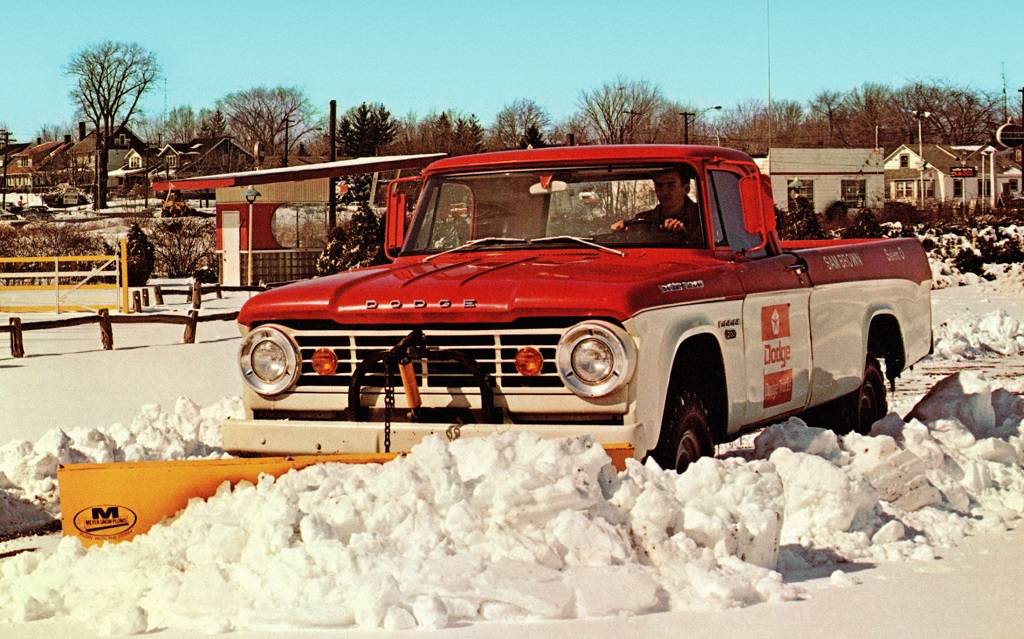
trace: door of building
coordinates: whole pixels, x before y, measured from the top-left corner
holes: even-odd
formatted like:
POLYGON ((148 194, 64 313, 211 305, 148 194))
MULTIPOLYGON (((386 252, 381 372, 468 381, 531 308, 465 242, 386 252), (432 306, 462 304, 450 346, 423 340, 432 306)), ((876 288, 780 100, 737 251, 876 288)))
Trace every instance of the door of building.
POLYGON ((222 216, 221 238, 223 250, 222 255, 222 266, 221 283, 230 286, 241 286, 240 235, 240 211, 223 211, 222 216))

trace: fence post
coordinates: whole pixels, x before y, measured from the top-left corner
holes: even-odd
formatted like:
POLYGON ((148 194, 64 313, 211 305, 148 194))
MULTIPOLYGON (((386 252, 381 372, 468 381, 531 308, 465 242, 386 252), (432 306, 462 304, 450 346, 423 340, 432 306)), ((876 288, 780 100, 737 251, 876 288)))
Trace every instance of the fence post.
POLYGON ((142 288, 142 305, 147 308, 150 304, 149 295, 149 290, 148 286, 142 288))
POLYGON ((121 290, 121 304, 122 312, 129 313, 128 264, 127 238, 120 238, 120 269, 119 267, 121 290))
POLYGON ((9 319, 10 329, 10 348, 12 357, 17 358, 23 358, 25 354, 23 343, 23 334, 22 330, 21 319, 17 317, 12 317, 9 319))
POLYGON ((217 284, 215 288, 216 298, 219 299, 223 299, 223 295, 222 293, 220 284, 217 284))
POLYGON ((195 343, 198 311, 194 309, 189 311, 184 333, 183 338, 183 343, 188 344, 195 343))
POLYGON ((113 342, 112 325, 111 323, 108 309, 102 309, 98 310, 99 318, 100 333, 102 344, 104 350, 113 350, 113 342))
POLYGON ((56 313, 59 315, 61 311, 60 306, 60 295, 59 264, 59 257, 54 257, 54 279, 55 303, 56 313))
POLYGON ((156 305, 160 306, 164 306, 164 301, 161 286, 156 284, 154 287, 154 293, 155 301, 156 305))
POLYGON ((201 283, 197 280, 193 282, 191 294, 191 303, 193 309, 197 309, 201 308, 202 290, 201 283))

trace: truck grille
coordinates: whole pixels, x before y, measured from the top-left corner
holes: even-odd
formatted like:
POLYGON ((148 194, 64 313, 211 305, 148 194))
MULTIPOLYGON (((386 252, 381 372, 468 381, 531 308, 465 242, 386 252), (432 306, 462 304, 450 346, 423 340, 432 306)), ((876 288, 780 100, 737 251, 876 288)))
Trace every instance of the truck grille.
MULTIPOLYGON (((528 388, 563 388, 563 383, 557 373, 555 361, 556 349, 563 330, 555 328, 501 329, 497 331, 475 331, 423 330, 429 348, 457 350, 475 360, 484 373, 491 376, 499 389, 528 388), (544 362, 541 374, 533 377, 522 376, 516 371, 514 363, 517 350, 530 345, 542 353, 544 362)), ((299 330, 292 333, 299 345, 303 361, 302 373, 296 390, 314 392, 329 388, 348 387, 355 367, 372 353, 394 347, 409 331, 353 330, 336 331, 299 330), (311 358, 317 348, 331 348, 338 359, 338 371, 332 376, 320 376, 312 369, 311 358)), ((414 366, 422 391, 458 388, 477 388, 473 376, 458 363, 414 361, 414 366)), ((363 380, 363 388, 382 388, 384 384, 383 365, 378 365, 369 369, 363 380)), ((396 374, 395 383, 401 385, 396 374)))

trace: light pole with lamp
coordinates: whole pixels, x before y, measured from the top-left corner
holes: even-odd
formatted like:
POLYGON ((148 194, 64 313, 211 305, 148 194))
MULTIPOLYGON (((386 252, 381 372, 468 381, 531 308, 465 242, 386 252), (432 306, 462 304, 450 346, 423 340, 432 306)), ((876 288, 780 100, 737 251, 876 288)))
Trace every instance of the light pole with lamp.
POLYGON ((256 200, 261 194, 254 188, 250 186, 241 193, 248 203, 247 241, 247 286, 252 286, 252 279, 253 261, 252 257, 253 241, 253 206, 256 200))
POLYGON ((693 118, 695 122, 700 116, 712 110, 720 110, 723 108, 720 104, 715 106, 706 108, 698 112, 679 112, 683 118, 684 130, 684 135, 683 144, 689 144, 689 119, 693 118))
POLYGON ((922 127, 922 120, 931 116, 931 113, 927 111, 914 110, 909 112, 917 119, 918 131, 920 170, 920 193, 919 200, 921 209, 924 208, 924 177, 925 160, 923 156, 922 127))

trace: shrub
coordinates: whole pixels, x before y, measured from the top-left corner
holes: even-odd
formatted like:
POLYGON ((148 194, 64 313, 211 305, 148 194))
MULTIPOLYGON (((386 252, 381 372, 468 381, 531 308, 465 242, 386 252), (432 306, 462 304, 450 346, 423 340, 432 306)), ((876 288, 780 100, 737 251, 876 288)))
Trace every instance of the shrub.
POLYGON ((149 234, 154 247, 156 258, 156 270, 168 277, 193 277, 198 269, 214 262, 214 237, 215 233, 214 222, 211 218, 200 218, 188 217, 154 220, 149 227, 149 234))
POLYGON ((855 224, 843 230, 841 234, 842 238, 880 238, 885 236, 885 231, 878 221, 871 209, 864 208, 858 213, 855 224))
POLYGON ((148 238, 137 223, 133 223, 127 234, 127 250, 128 286, 145 286, 155 267, 155 251, 148 238))
POLYGON ((849 214, 849 207, 843 200, 836 200, 827 206, 824 212, 824 217, 831 222, 846 222, 849 214))
POLYGON ((356 268, 379 264, 385 261, 383 251, 384 229, 382 221, 367 204, 361 203, 346 224, 331 229, 328 242, 316 262, 317 275, 327 275, 356 268))
POLYGON ((808 239, 824 239, 826 235, 810 201, 804 197, 796 197, 796 207, 782 215, 782 220, 778 227, 780 237, 793 240, 808 239))

